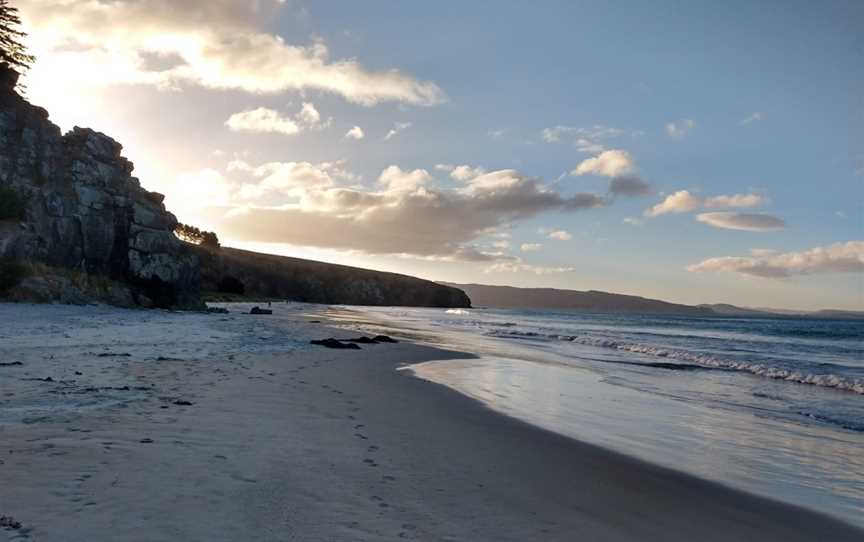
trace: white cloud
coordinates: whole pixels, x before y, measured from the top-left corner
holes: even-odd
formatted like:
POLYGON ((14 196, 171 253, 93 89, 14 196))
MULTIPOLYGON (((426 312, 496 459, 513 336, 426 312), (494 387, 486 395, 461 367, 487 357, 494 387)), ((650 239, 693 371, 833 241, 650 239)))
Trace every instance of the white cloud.
POLYGON ((358 126, 354 126, 345 134, 345 138, 360 140, 364 138, 365 134, 363 130, 358 126))
POLYGON ((736 194, 732 195, 723 195, 706 198, 704 202, 704 207, 709 208, 746 208, 763 206, 768 203, 767 198, 761 195, 755 194, 736 194))
POLYGON ((519 258, 514 261, 494 263, 483 272, 488 273, 506 273, 527 272, 539 275, 556 274, 571 272, 575 271, 575 267, 552 267, 532 265, 524 263, 519 258))
POLYGON ((258 181, 241 184, 237 194, 240 199, 250 200, 273 194, 299 197, 305 194, 310 190, 328 188, 335 184, 335 178, 344 176, 339 162, 314 164, 307 162, 271 162, 255 167, 250 166, 242 162, 231 162, 229 166, 229 171, 245 171, 251 174, 258 181))
POLYGON ((296 134, 300 132, 300 128, 294 120, 283 116, 277 111, 267 108, 261 107, 256 109, 241 112, 231 115, 225 124, 230 130, 240 132, 277 133, 288 135, 296 134))
POLYGON ((194 84, 209 88, 242 90, 252 93, 275 93, 287 91, 318 90, 340 95, 350 102, 367 105, 390 101, 419 105, 434 105, 447 100, 444 92, 433 82, 420 80, 394 69, 370 71, 353 59, 332 60, 325 42, 319 40, 307 45, 291 45, 280 36, 265 30, 287 4, 281 0, 242 2, 231 0, 138 0, 115 1, 73 0, 21 0, 16 3, 28 25, 33 47, 40 59, 34 71, 46 70, 43 78, 36 74, 35 80, 49 84, 57 73, 88 74, 81 84, 122 83, 149 84, 170 88, 185 84, 194 84))
POLYGON ((525 243, 520 246, 521 251, 526 252, 534 252, 542 250, 543 245, 538 243, 525 243))
POLYGON ((384 139, 385 141, 389 140, 403 131, 411 127, 412 123, 408 122, 396 122, 391 130, 385 135, 384 139))
POLYGON ((550 128, 546 128, 541 132, 541 136, 544 141, 548 143, 560 143, 564 138, 573 139, 573 143, 579 152, 594 154, 598 154, 606 150, 605 146, 600 141, 619 137, 627 133, 625 130, 601 125, 596 125, 588 127, 578 127, 558 125, 550 128))
POLYGON ((696 123, 691 119, 680 119, 682 120, 667 123, 665 127, 667 133, 670 137, 677 138, 682 138, 691 130, 695 127, 696 123))
POLYGON ((321 130, 327 127, 332 123, 332 119, 328 119, 323 121, 320 114, 313 104, 308 102, 304 102, 300 110, 295 117, 296 122, 300 125, 311 130, 321 130))
POLYGON ((670 213, 684 213, 691 212, 703 207, 711 209, 722 208, 746 208, 762 206, 768 203, 768 199, 764 196, 756 194, 744 194, 722 195, 705 198, 701 198, 686 190, 680 190, 668 196, 660 203, 645 211, 645 216, 654 217, 670 213))
POLYGON ((691 212, 699 208, 702 204, 701 199, 693 195, 688 190, 682 190, 668 196, 660 203, 645 211, 645 216, 654 217, 669 213, 680 213, 691 212))
POLYGON ((332 120, 322 121, 320 114, 312 103, 304 102, 299 112, 292 118, 284 116, 277 111, 263 107, 232 114, 224 124, 231 130, 237 132, 280 133, 286 135, 295 135, 304 129, 311 130, 321 130, 330 125, 332 120))
POLYGON ((460 181, 467 181, 478 177, 485 174, 486 170, 481 167, 474 167, 467 165, 462 165, 456 166, 445 164, 439 164, 435 166, 437 170, 448 171, 451 178, 460 181))
POLYGON ((763 112, 755 112, 750 115, 742 120, 740 123, 742 125, 747 125, 759 121, 763 120, 765 116, 763 112))
POLYGON ((499 139, 503 137, 506 133, 508 131, 505 129, 490 129, 487 133, 488 136, 493 139, 499 139))
POLYGON ((783 230, 785 227, 785 222, 780 218, 764 214, 756 214, 729 212, 700 213, 696 218, 698 221, 717 228, 758 232, 765 232, 783 230))
POLYGON ((584 160, 570 173, 575 176, 592 174, 610 177, 617 177, 630 174, 635 171, 635 164, 630 154, 626 151, 613 149, 602 152, 598 156, 584 160))
POLYGON ((644 223, 644 221, 638 218, 634 217, 627 217, 623 219, 623 223, 634 226, 642 226, 644 223))
POLYGON ((409 172, 403 171, 396 165, 391 165, 382 172, 379 178, 379 183, 385 186, 388 190, 395 191, 412 191, 429 182, 432 178, 428 171, 421 169, 417 169, 409 172))
POLYGON ((511 248, 511 243, 507 240, 503 239, 501 240, 493 241, 492 246, 499 249, 504 250, 511 248))
POLYGON ((572 234, 564 230, 555 230, 548 233, 548 238, 557 240, 562 241, 568 241, 572 239, 572 234))
POLYGON ((842 273, 864 273, 864 241, 859 240, 819 247, 799 252, 754 254, 754 257, 725 257, 711 258, 687 267, 688 272, 730 272, 766 278, 781 278, 799 275, 842 273))

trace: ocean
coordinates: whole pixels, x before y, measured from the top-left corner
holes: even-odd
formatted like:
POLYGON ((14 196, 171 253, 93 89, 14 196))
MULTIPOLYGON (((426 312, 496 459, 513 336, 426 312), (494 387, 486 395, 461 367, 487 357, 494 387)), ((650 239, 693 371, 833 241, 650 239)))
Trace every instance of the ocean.
POLYGON ((792 318, 704 318, 646 315, 619 315, 537 310, 470 310, 362 308, 384 330, 406 332, 435 345, 479 354, 477 359, 434 361, 409 367, 418 376, 450 387, 503 413, 559 433, 747 491, 815 509, 864 527, 864 321, 792 318))

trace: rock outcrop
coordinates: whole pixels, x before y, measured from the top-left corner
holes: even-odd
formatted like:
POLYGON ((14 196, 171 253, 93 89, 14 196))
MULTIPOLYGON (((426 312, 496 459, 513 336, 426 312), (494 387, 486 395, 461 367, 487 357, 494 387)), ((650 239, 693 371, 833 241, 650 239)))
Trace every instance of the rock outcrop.
POLYGON ((178 220, 164 207, 162 195, 145 190, 132 174, 134 165, 121 155, 122 146, 104 134, 77 127, 65 134, 49 120, 46 110, 32 105, 15 92, 17 73, 0 63, 0 296, 6 299, 72 303, 99 301, 120 305, 190 308, 203 308, 201 288, 257 296, 320 303, 372 305, 403 305, 445 307, 469 307, 470 299, 459 290, 407 276, 223 248, 209 249, 185 243, 173 235, 178 220))
POLYGON ((63 281, 54 276, 49 279, 30 278, 24 286, 60 301, 76 298, 76 287, 83 296, 93 297, 94 292, 104 292, 108 302, 146 306, 179 307, 200 307, 198 262, 195 253, 172 233, 178 220, 164 208, 162 195, 144 190, 132 175, 133 165, 121 155, 122 146, 104 134, 77 127, 65 134, 49 120, 46 110, 30 104, 14 91, 18 75, 4 64, 0 64, 0 198, 17 199, 20 210, 6 204, 6 216, 0 216, 0 260, 43 264, 44 269, 60 269, 89 279, 63 281), (93 283, 100 281, 108 286, 94 289, 93 283))

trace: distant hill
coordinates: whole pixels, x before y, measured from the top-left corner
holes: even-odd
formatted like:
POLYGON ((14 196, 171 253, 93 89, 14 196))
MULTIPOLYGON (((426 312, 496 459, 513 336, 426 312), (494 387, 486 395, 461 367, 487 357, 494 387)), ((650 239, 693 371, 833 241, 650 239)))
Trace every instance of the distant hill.
POLYGON ((310 303, 388 306, 414 306, 467 308, 471 306, 469 298, 459 289, 410 276, 301 259, 253 252, 230 248, 207 248, 193 247, 198 257, 202 289, 207 292, 241 293, 246 296, 287 299, 310 303))
POLYGON ((709 308, 678 304, 635 296, 596 291, 581 291, 544 288, 521 288, 506 286, 494 286, 474 284, 458 284, 444 283, 467 293, 475 307, 568 309, 603 312, 666 314, 675 314, 695 316, 712 316, 717 314, 709 308))
POLYGON ((738 316, 761 317, 767 317, 776 316, 778 313, 769 309, 758 309, 744 308, 729 304, 702 304, 698 307, 706 308, 719 315, 726 316, 738 316))

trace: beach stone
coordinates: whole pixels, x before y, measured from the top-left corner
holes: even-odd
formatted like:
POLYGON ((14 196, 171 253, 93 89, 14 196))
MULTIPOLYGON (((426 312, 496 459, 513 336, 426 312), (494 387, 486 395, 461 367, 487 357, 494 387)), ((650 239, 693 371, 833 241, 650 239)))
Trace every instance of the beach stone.
POLYGON ((272 315, 274 311, 267 309, 262 309, 256 306, 250 310, 250 314, 257 315, 272 315))
POLYGON ((346 343, 338 340, 334 338, 330 338, 322 340, 313 340, 309 343, 315 345, 323 346, 327 348, 338 349, 351 349, 360 350, 360 345, 353 343, 346 343))

